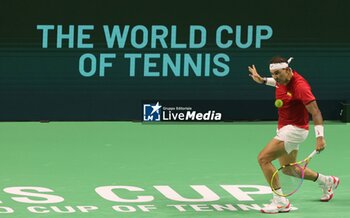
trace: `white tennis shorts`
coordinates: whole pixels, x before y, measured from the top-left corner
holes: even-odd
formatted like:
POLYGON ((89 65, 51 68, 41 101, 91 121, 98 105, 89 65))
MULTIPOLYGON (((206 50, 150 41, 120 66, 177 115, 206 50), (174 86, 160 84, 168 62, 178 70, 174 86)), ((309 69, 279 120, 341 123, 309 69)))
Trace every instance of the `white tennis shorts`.
POLYGON ((299 150, 299 148, 300 144, 304 142, 308 135, 309 131, 292 125, 287 125, 277 130, 277 134, 274 138, 278 140, 283 141, 285 149, 288 154, 292 151, 295 150, 299 150))

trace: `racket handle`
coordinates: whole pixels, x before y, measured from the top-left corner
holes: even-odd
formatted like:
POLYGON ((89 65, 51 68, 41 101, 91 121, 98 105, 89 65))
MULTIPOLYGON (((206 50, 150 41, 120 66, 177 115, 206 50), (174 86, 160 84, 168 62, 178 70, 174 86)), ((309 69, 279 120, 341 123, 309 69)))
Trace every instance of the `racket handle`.
POLYGON ((314 150, 308 157, 307 159, 311 158, 315 155, 319 153, 317 150, 314 150))

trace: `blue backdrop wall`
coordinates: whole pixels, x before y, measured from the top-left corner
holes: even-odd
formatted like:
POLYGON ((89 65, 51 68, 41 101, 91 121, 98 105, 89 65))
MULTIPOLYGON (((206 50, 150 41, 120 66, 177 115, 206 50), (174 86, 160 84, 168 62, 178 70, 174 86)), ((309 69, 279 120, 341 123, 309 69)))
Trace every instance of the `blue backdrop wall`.
POLYGON ((265 76, 269 76, 268 65, 270 58, 277 55, 295 58, 291 66, 309 81, 317 98, 325 119, 339 119, 340 102, 350 102, 350 75, 348 65, 350 61, 350 31, 348 27, 350 2, 345 0, 319 1, 300 1, 296 0, 274 1, 230 1, 226 0, 208 1, 110 1, 105 0, 77 1, 58 1, 48 0, 42 1, 12 0, 1 3, 2 12, 0 16, 0 120, 142 120, 142 101, 180 100, 199 101, 209 104, 220 104, 229 115, 229 120, 242 120, 277 119, 276 110, 273 106, 274 89, 256 84, 248 77, 247 65, 255 64, 261 74, 265 76))

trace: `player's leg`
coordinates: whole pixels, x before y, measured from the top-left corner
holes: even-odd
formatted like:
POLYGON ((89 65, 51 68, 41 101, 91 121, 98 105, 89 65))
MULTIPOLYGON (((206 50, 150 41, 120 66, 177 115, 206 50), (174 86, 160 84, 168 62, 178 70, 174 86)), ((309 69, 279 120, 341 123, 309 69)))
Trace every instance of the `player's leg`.
POLYGON ((276 169, 273 165, 272 161, 277 159, 284 154, 285 154, 284 145, 283 141, 278 140, 276 139, 272 139, 261 151, 258 156, 258 161, 267 182, 270 183, 273 174, 276 169))
MULTIPOLYGON (((260 166, 269 185, 274 171, 276 170, 272 163, 273 160, 281 158, 283 156, 287 155, 287 154, 284 147, 284 142, 274 138, 267 144, 263 150, 259 153, 258 160, 260 166)), ((273 192, 273 197, 270 204, 265 207, 261 209, 261 212, 266 213, 270 213, 272 214, 282 212, 289 212, 290 210, 290 204, 288 200, 284 197, 282 197, 274 193, 273 192)), ((279 186, 279 184, 275 184, 273 185, 279 186)))
MULTIPOLYGON (((269 185, 273 174, 276 169, 271 162, 276 159, 280 159, 280 161, 287 163, 295 162, 297 151, 299 148, 299 144, 305 140, 309 131, 303 129, 297 128, 291 125, 287 125, 277 131, 277 135, 272 139, 260 153, 258 157, 258 160, 267 181, 269 185), (290 160, 292 162, 286 162, 290 160)), ((273 188, 279 188, 278 185, 280 184, 273 184, 276 186, 273 188)), ((278 180, 275 181, 278 182, 278 180)))
MULTIPOLYGON (((334 191, 338 186, 340 182, 340 178, 333 176, 326 176, 322 174, 316 172, 309 168, 306 168, 304 172, 304 179, 313 181, 318 183, 323 192, 323 194, 320 200, 326 202, 332 199, 334 195, 334 191)), ((298 150, 293 150, 290 154, 281 156, 279 159, 281 166, 289 163, 296 162, 298 150)))
MULTIPOLYGON (((340 182, 340 178, 333 176, 326 176, 316 172, 309 168, 306 168, 304 172, 304 179, 314 181, 318 183, 323 192, 323 193, 320 199, 322 201, 328 201, 332 199, 334 195, 334 191, 338 186, 340 182)), ((296 161, 297 151, 299 150, 294 150, 290 152, 290 155, 284 156, 283 156, 279 159, 282 166, 283 165, 296 161)), ((299 147, 292 143, 286 142, 285 145, 286 149, 288 150, 295 149, 299 149, 297 148, 299 147)))
POLYGON ((304 172, 304 179, 314 181, 316 181, 318 175, 319 174, 315 172, 309 168, 306 168, 304 172))
POLYGON ((338 186, 340 182, 340 180, 338 177, 332 176, 326 176, 322 174, 314 172, 314 171, 309 168, 306 168, 305 170, 305 174, 304 178, 318 183, 323 192, 322 196, 321 196, 320 200, 324 202, 327 202, 333 198, 334 194, 334 190, 337 189, 338 186))
MULTIPOLYGON (((277 134, 274 138, 263 150, 259 155, 259 163, 263 171, 265 176, 269 184, 275 169, 270 161, 278 158, 282 165, 296 161, 297 152, 299 148, 299 144, 303 142, 306 138, 308 134, 308 131, 300 128, 295 127, 291 125, 287 125, 278 130, 277 134), (271 145, 273 148, 268 147, 271 145), (272 155, 268 154, 272 153, 272 155)), ((272 203, 266 207, 262 208, 261 211, 265 213, 288 212, 290 211, 290 205, 289 200, 274 193, 273 195, 272 203)), ((283 183, 279 188, 279 182, 277 179, 274 187, 275 191, 282 195, 282 191, 281 186, 283 187, 283 183)))
MULTIPOLYGON (((298 150, 293 150, 289 153, 285 152, 285 154, 281 156, 278 160, 279 160, 280 166, 286 165, 290 163, 293 163, 297 161, 297 158, 298 150)), ((293 176, 293 175, 295 176, 294 174, 289 172, 284 172, 282 169, 282 172, 288 175, 293 176)), ((298 168, 294 169, 297 170, 298 170, 298 168)), ((301 173, 300 174, 301 176, 301 173)))

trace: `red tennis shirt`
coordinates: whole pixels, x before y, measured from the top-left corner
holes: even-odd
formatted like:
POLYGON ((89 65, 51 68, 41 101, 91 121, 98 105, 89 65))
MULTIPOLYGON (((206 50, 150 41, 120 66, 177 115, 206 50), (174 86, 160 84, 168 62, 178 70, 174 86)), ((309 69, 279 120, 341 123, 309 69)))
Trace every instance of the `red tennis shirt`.
POLYGON ((290 81, 286 86, 277 83, 276 88, 275 94, 277 99, 281 99, 283 102, 283 106, 278 109, 278 116, 279 114, 278 123, 278 130, 284 126, 288 125, 292 125, 308 130, 309 128, 309 114, 305 106, 312 101, 316 100, 314 96, 311 91, 311 88, 307 81, 299 74, 295 71, 293 71, 293 75, 290 81))

